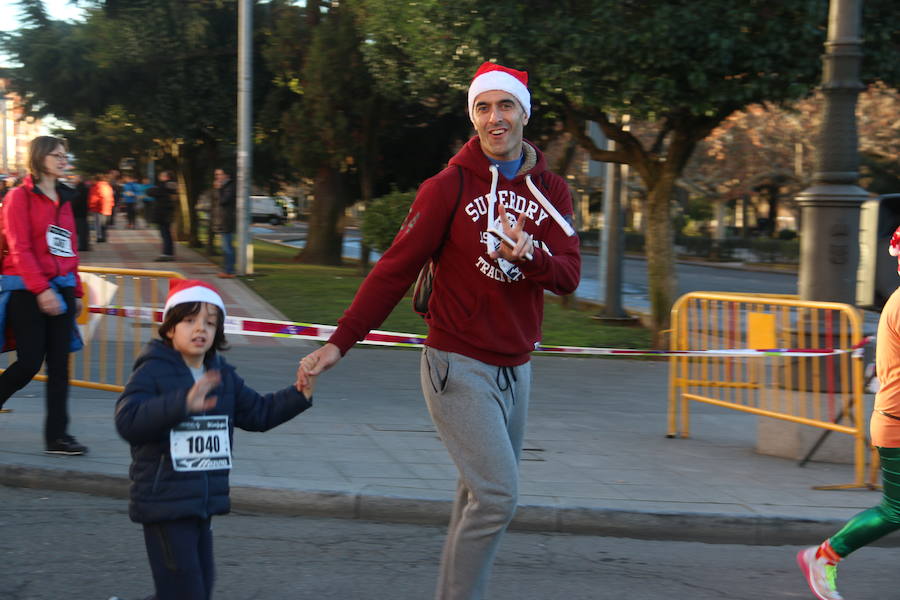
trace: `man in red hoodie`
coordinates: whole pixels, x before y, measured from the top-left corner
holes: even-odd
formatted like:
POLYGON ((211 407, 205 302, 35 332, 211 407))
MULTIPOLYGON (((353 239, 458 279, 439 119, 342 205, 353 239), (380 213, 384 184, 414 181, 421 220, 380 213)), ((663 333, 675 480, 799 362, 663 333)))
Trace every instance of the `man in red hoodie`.
POLYGON ((486 62, 477 71, 469 88, 467 111, 477 133, 451 160, 448 167, 422 184, 407 217, 394 240, 360 288, 328 342, 301 360, 300 381, 334 366, 351 347, 386 318, 430 258, 435 262, 433 288, 425 317, 429 330, 421 360, 421 383, 426 402, 438 432, 459 471, 458 488, 444 549, 436 595, 437 600, 473 600, 483 598, 500 538, 514 515, 518 493, 518 462, 526 422, 531 380, 530 354, 540 341, 545 289, 560 295, 575 292, 580 276, 579 240, 571 226, 572 205, 570 191, 562 178, 548 170, 543 154, 522 136, 532 110, 525 72, 486 62))

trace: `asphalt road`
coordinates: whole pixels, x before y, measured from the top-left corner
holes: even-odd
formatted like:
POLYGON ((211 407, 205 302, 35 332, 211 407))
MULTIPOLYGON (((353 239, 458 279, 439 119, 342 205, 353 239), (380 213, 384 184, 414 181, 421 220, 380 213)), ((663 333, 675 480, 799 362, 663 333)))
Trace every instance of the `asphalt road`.
MULTIPOLYGON (((493 577, 490 600, 760 600, 812 598, 793 560, 797 547, 718 545, 677 542, 632 540, 587 536, 510 532, 503 541, 493 577)), ((359 521, 232 514, 214 519, 218 600, 282 599, 359 600, 369 599, 426 600, 431 597, 444 528, 359 521)), ((125 501, 78 494, 0 487, 0 598, 7 600, 105 600, 114 593, 128 600, 144 598, 153 590, 144 552, 141 528, 128 520, 125 501)), ((866 548, 857 552, 842 566, 839 582, 846 598, 897 598, 895 575, 900 558, 899 548, 866 548)))
MULTIPOLYGON (((719 291, 766 294, 797 294, 797 274, 789 272, 761 271, 738 269, 713 264, 695 263, 676 263, 677 297, 692 291, 719 291)), ((646 259, 626 257, 623 262, 622 284, 623 302, 626 307, 649 307, 646 259)), ((603 287, 599 285, 598 255, 586 253, 582 255, 582 280, 577 293, 579 297, 604 301, 603 287)))

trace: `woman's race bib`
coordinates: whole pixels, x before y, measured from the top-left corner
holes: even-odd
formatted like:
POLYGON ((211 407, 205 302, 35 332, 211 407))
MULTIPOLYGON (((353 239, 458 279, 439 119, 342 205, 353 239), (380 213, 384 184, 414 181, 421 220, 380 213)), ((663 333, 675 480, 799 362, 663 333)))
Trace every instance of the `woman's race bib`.
POLYGON ((48 226, 46 234, 46 240, 50 253, 57 256, 66 257, 74 257, 75 253, 72 248, 71 238, 73 233, 65 229, 52 224, 48 226))

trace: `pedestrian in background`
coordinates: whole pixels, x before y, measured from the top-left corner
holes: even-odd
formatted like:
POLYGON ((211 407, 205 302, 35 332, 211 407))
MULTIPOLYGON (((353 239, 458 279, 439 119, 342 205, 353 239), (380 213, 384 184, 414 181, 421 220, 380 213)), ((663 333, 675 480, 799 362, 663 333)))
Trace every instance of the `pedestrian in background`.
POLYGON ((127 222, 126 228, 132 230, 136 228, 137 205, 139 196, 143 193, 141 185, 133 175, 125 175, 122 187, 122 201, 124 204, 126 214, 127 222))
POLYGON ((107 225, 110 229, 115 227, 115 222, 116 212, 121 209, 122 203, 122 189, 121 173, 117 168, 111 168, 106 175, 106 179, 109 184, 113 194, 113 204, 110 212, 107 216, 107 225))
POLYGON ((174 212, 177 188, 172 171, 164 170, 159 174, 157 184, 147 189, 147 195, 152 198, 153 214, 153 219, 159 229, 162 243, 161 255, 154 261, 175 261, 174 246, 171 230, 171 226, 174 212))
MULTIPOLYGON (((798 552, 797 561, 815 597, 821 600, 843 600, 838 592, 836 580, 838 563, 851 553, 900 528, 900 287, 887 300, 880 315, 876 337, 876 371, 879 385, 870 422, 871 442, 879 454, 883 483, 883 494, 881 503, 854 516, 843 528, 816 547, 807 548, 798 552)), ((900 227, 891 238, 889 249, 891 255, 900 258, 900 227)))
POLYGON ((145 226, 153 222, 152 217, 152 198, 147 195, 147 190, 152 186, 149 177, 143 177, 140 182, 139 207, 139 212, 144 221, 145 226))
POLYGON ((421 185, 407 217, 391 245, 366 278, 326 344, 301 360, 300 382, 335 365, 350 348, 385 319, 429 260, 433 261, 433 288, 425 312, 429 330, 420 364, 421 387, 433 421, 459 472, 458 486, 442 557, 436 595, 437 600, 474 600, 484 598, 497 547, 516 509, 518 494, 518 464, 526 423, 531 381, 530 354, 540 341, 545 290, 564 295, 576 291, 580 274, 579 240, 569 223, 572 215, 571 194, 564 180, 548 170, 545 157, 534 144, 523 140, 523 129, 532 114, 526 73, 486 62, 477 71, 469 87, 467 113, 477 133, 451 160, 448 167, 421 185))
POLYGON ((205 244, 207 254, 212 255, 218 254, 215 247, 215 237, 216 233, 214 229, 213 215, 213 211, 218 201, 218 192, 214 181, 212 187, 205 189, 199 194, 195 207, 195 214, 200 227, 202 228, 205 234, 205 244))
POLYGON ((223 271, 216 275, 221 278, 235 278, 235 253, 233 236, 236 229, 236 183, 232 180, 230 171, 223 168, 219 168, 214 171, 216 193, 216 199, 218 206, 217 221, 217 231, 220 235, 223 258, 223 271))
POLYGON ((62 139, 50 136, 38 136, 30 142, 28 164, 29 174, 20 185, 7 194, 1 209, 6 248, 0 259, 2 278, 0 305, 5 326, 0 328, 6 334, 5 347, 15 344, 16 360, 0 376, 0 406, 32 380, 46 361, 47 377, 46 393, 45 450, 48 454, 83 455, 88 449, 68 433, 69 351, 82 347, 74 317, 81 309, 82 286, 78 273, 77 236, 71 201, 75 191, 60 182, 68 163, 66 143, 62 139))
POLYGON ((78 252, 90 251, 90 239, 88 219, 89 210, 88 207, 89 187, 81 175, 75 174, 73 177, 73 184, 74 194, 72 198, 72 208, 76 226, 76 231, 78 242, 78 252))
POLYGON ((152 340, 135 362, 132 374, 115 406, 116 431, 130 444, 132 457, 129 514, 132 521, 143 524, 146 548, 154 580, 156 600, 206 600, 212 596, 214 573, 211 516, 230 512, 229 481, 234 426, 250 431, 266 431, 291 419, 311 406, 313 382, 302 389, 296 384, 263 396, 249 387, 219 353, 228 347, 224 334, 225 304, 214 287, 196 280, 171 280, 158 340, 152 340))
POLYGON ((107 232, 107 226, 112 215, 115 203, 113 188, 107 180, 109 175, 98 174, 95 179, 95 183, 90 188, 88 201, 89 211, 92 213, 95 227, 95 238, 97 243, 101 243, 106 242, 107 232))

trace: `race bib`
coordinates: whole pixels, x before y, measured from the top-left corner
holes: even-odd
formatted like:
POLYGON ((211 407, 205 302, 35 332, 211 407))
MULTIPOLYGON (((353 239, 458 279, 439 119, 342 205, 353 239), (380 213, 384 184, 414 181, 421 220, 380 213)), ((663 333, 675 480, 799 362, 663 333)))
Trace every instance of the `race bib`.
POLYGON ((228 419, 228 415, 216 415, 212 416, 194 416, 182 421, 170 431, 170 450, 174 471, 205 471, 231 468, 231 460, 228 419))
POLYGON ((72 236, 71 232, 63 228, 50 224, 46 233, 46 240, 50 253, 57 256, 66 257, 74 257, 75 254, 72 248, 71 240, 72 236))

